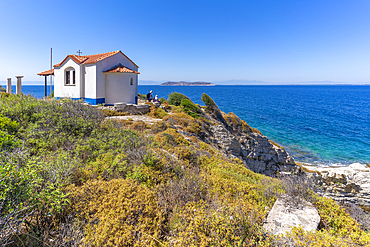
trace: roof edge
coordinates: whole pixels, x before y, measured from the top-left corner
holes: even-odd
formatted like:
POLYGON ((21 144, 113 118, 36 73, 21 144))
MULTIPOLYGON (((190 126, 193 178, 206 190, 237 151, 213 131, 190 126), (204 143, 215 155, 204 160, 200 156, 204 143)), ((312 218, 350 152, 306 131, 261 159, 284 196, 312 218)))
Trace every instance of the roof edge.
POLYGON ((115 65, 109 69, 102 71, 102 73, 129 73, 140 74, 140 72, 136 71, 131 69, 126 66, 125 66, 120 63, 119 63, 115 65), (118 71, 112 71, 119 68, 125 68, 129 70, 131 71, 120 72, 118 71))
POLYGON ((53 67, 57 68, 62 66, 68 58, 70 58, 75 62, 79 64, 93 64, 103 60, 119 53, 120 53, 127 59, 135 66, 138 68, 140 67, 135 63, 126 55, 120 50, 116 50, 111 52, 95 54, 83 56, 77 56, 73 54, 71 55, 67 55, 63 61, 54 65, 53 67), (86 63, 84 62, 88 60, 90 56, 102 55, 103 54, 108 54, 108 55, 102 58, 97 59, 97 61, 86 63), (81 59, 81 60, 79 59, 80 57, 81 59), (110 53, 112 54, 109 54, 110 53))

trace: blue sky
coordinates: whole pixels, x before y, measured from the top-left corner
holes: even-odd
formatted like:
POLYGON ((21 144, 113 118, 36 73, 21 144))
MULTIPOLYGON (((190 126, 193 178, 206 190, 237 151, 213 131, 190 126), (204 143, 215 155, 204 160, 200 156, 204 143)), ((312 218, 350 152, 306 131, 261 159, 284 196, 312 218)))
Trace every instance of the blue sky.
POLYGON ((286 82, 329 81, 353 83, 370 83, 370 0, 281 0, 207 1, 203 0, 171 1, 109 1, 73 1, 67 0, 63 1, 23 0, 15 1, 1 0, 0 5, 0 82, 19 74, 25 76, 24 81, 43 81, 35 74, 50 68, 50 47, 53 47, 53 64, 60 62, 69 54, 73 54, 79 49, 86 55, 121 50, 140 66, 140 80, 166 81, 171 80, 203 81, 250 80, 273 82, 286 82))

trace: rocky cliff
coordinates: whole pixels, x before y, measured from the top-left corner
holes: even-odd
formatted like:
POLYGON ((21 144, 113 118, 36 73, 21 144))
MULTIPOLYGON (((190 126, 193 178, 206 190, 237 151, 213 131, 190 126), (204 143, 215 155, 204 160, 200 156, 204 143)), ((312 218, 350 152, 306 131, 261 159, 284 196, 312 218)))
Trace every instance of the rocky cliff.
POLYGON ((238 158, 243 161, 244 165, 252 171, 274 177, 281 172, 291 172, 295 173, 299 171, 300 167, 296 165, 293 158, 281 147, 271 141, 259 131, 250 127, 248 124, 233 113, 226 114, 220 111, 216 104, 199 109, 200 118, 192 123, 200 126, 200 130, 196 133, 189 131, 189 128, 183 128, 193 124, 190 122, 184 126, 178 116, 170 115, 164 120, 172 124, 172 127, 177 129, 182 134, 188 137, 195 136, 201 140, 216 147, 226 155, 231 157, 238 158))

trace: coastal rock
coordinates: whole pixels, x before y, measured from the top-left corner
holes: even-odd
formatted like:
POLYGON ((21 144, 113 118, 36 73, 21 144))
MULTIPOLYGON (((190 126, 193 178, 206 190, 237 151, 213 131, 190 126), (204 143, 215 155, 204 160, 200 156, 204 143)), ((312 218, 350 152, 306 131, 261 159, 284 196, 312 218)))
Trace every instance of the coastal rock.
POLYGON ((324 188, 323 195, 330 197, 339 202, 352 203, 359 205, 370 210, 370 167, 357 163, 355 163, 348 166, 324 166, 326 167, 302 164, 303 171, 314 176, 319 184, 324 188))
POLYGON ((242 135, 242 139, 245 144, 242 149, 246 160, 248 165, 251 170, 256 172, 263 173, 269 176, 274 176, 278 172, 297 172, 298 169, 293 159, 285 150, 270 143, 268 139, 264 136, 258 133, 253 133, 253 132, 246 135, 242 135), (262 171, 263 166, 265 169, 262 171))
POLYGON ((137 115, 138 114, 147 114, 150 110, 150 106, 145 104, 144 105, 128 104, 125 102, 117 102, 119 103, 115 103, 113 108, 109 106, 107 107, 98 107, 101 109, 107 109, 114 110, 118 112, 123 112, 125 113, 137 115))
POLYGON ((224 126, 220 125, 215 125, 217 126, 211 126, 210 130, 213 134, 214 137, 219 145, 228 152, 231 152, 234 156, 239 156, 241 151, 241 145, 236 138, 236 137, 231 134, 224 126))
POLYGON ((222 122, 219 117, 211 116, 221 124, 216 125, 211 125, 209 128, 209 134, 206 136, 211 136, 214 138, 210 141, 213 142, 230 154, 241 159, 247 168, 255 172, 271 176, 275 176, 280 172, 286 172, 297 173, 300 168, 295 163, 293 158, 282 148, 270 142, 267 137, 263 136, 259 131, 253 131, 245 122, 240 120, 235 114, 232 113, 228 114, 223 114, 222 122))
POLYGON ((299 207, 295 207, 290 204, 289 203, 290 198, 286 196, 282 198, 278 198, 273 207, 269 213, 267 218, 263 226, 265 230, 275 235, 283 234, 288 231, 289 233, 292 227, 296 227, 301 226, 304 230, 311 231, 316 230, 319 224, 321 219, 316 208, 310 203, 306 201, 299 207))

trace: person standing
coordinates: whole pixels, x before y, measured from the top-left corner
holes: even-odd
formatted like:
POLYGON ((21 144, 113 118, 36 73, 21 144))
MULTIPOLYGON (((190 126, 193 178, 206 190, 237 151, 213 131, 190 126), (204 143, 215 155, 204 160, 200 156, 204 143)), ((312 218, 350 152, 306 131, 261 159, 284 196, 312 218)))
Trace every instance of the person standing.
POLYGON ((152 95, 153 91, 152 90, 147 94, 147 98, 148 102, 151 102, 153 99, 153 93, 152 95))

